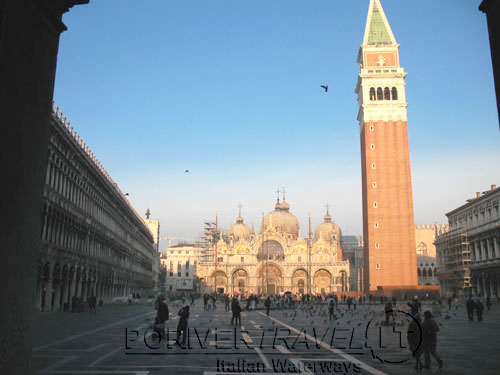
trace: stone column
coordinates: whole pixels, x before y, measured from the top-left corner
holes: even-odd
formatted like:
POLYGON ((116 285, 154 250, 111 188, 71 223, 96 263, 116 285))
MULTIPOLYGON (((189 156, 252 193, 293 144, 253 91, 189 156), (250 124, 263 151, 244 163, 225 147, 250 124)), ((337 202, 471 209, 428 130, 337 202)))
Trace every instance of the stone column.
POLYGON ((52 285, 53 287, 52 280, 52 275, 49 275, 46 286, 45 303, 44 311, 51 311, 52 293, 52 285))
POLYGON ((58 311, 60 308, 60 304, 61 286, 61 280, 59 279, 57 283, 56 285, 55 283, 55 291, 53 299, 52 310, 53 311, 58 311))
POLYGON ((499 237, 495 236, 494 235, 492 239, 493 241, 494 251, 495 257, 496 259, 500 258, 500 252, 499 237))
POLYGON ((482 293, 481 293, 483 297, 486 297, 487 293, 486 292, 486 280, 484 272, 482 272, 482 293))
POLYGON ((42 296, 43 280, 41 277, 39 280, 39 283, 37 283, 37 288, 36 292, 35 307, 36 311, 41 311, 41 300, 42 296))

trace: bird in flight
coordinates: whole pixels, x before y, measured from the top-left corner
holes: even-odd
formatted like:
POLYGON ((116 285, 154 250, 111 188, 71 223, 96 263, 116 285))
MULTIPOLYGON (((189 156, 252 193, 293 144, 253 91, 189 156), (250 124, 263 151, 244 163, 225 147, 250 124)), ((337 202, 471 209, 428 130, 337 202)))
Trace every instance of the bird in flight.
POLYGON ((326 85, 321 85, 320 87, 324 89, 326 93, 328 90, 328 86, 326 85))
POLYGON ((125 196, 129 196, 129 193, 125 193, 125 196))
POLYGON ((189 169, 188 171, 186 168, 185 173, 189 173, 189 169))

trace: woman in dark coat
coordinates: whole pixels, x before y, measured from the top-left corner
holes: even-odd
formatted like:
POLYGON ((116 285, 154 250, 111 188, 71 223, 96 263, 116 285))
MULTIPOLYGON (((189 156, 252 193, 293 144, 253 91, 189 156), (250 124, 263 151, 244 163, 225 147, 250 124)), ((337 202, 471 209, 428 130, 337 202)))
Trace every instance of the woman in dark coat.
POLYGON ((183 345, 185 344, 188 326, 189 312, 190 308, 187 305, 181 309, 178 314, 180 318, 179 321, 177 329, 177 336, 176 343, 179 345, 183 345), (183 335, 183 339, 181 344, 179 341, 179 339, 182 331, 183 335))
POLYGON ((430 359, 431 355, 435 358, 438 363, 439 368, 442 368, 443 362, 440 358, 437 353, 437 333, 439 330, 437 323, 432 319, 432 315, 430 311, 425 311, 424 316, 425 320, 422 324, 422 348, 424 353, 424 357, 425 363, 423 367, 426 368, 430 368, 430 359))
POLYGON ((408 327, 407 336, 410 351, 411 351, 413 356, 416 360, 415 369, 422 369, 422 364, 420 360, 420 357, 423 351, 422 348, 422 339, 421 320, 421 316, 417 313, 413 318, 411 322, 408 327))
POLYGON ((155 320, 156 326, 160 329, 163 336, 165 335, 165 323, 169 318, 169 311, 168 306, 164 298, 161 298, 158 303, 157 316, 155 320))

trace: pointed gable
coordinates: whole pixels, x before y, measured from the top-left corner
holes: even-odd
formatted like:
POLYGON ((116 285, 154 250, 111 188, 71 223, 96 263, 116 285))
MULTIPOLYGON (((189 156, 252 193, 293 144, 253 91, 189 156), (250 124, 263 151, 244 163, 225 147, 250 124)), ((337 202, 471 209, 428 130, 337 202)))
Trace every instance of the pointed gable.
POLYGON ((396 44, 396 42, 386 17, 379 0, 370 0, 370 4, 369 9, 365 31, 364 40, 363 44, 367 45, 386 44, 396 44))

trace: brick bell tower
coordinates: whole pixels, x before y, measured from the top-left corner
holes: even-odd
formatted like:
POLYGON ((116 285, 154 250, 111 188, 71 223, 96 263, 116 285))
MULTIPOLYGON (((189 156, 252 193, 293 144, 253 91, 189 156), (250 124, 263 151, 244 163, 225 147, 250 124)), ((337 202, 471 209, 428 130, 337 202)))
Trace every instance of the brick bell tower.
POLYGON ((369 8, 363 42, 359 51, 357 61, 360 68, 360 72, 355 92, 358 96, 361 152, 364 252, 364 289, 366 293, 388 287, 400 289, 413 288, 418 285, 413 205, 407 125, 407 105, 405 97, 405 79, 406 74, 399 64, 399 46, 395 39, 379 0, 370 0, 369 8))

